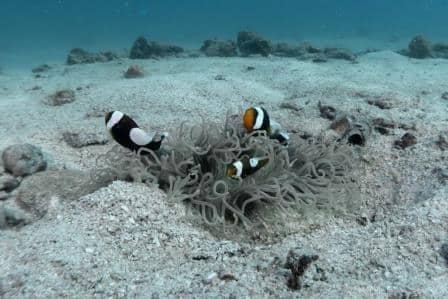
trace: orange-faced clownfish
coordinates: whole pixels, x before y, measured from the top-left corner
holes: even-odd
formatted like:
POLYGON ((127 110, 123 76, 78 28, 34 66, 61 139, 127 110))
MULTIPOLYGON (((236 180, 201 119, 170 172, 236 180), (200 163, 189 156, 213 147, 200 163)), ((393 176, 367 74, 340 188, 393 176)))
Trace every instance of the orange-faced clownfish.
POLYGON ((233 162, 227 166, 226 174, 228 177, 236 179, 241 178, 245 178, 245 177, 253 174, 268 163, 269 159, 261 157, 257 158, 256 156, 251 158, 246 156, 241 159, 233 162))
POLYGON ((134 120, 127 115, 119 111, 113 111, 106 114, 105 119, 107 129, 114 140, 121 145, 133 151, 137 151, 143 147, 152 150, 158 150, 160 147, 162 142, 167 135, 166 133, 160 134, 149 134, 140 128, 138 126, 134 120))
POLYGON ((271 120, 267 112, 264 108, 260 107, 249 107, 245 112, 243 118, 243 124, 246 129, 249 133, 255 131, 259 131, 264 130, 270 138, 278 140, 281 145, 287 145, 289 141, 289 135, 282 129, 281 125, 273 120, 271 120))

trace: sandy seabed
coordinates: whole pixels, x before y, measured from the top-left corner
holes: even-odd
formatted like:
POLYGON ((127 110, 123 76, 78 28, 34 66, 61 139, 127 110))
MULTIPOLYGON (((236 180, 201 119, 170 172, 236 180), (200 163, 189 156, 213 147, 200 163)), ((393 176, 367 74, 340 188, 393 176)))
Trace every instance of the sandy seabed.
POLYGON ((340 111, 368 119, 382 117, 398 125, 388 136, 373 132, 365 147, 356 149, 361 157, 355 170, 361 189, 361 209, 354 215, 316 218, 297 223, 296 231, 268 243, 248 241, 221 238, 186 218, 183 205, 168 202, 163 191, 140 184, 119 181, 75 201, 68 202, 61 198, 44 217, 19 229, 0 230, 0 296, 30 298, 79 297, 204 298, 216 297, 237 298, 291 298, 448 298, 448 254, 442 248, 448 248, 448 190, 446 177, 440 177, 440 172, 448 169, 448 152, 437 146, 438 136, 448 132, 448 101, 441 96, 448 91, 448 60, 413 60, 387 50, 360 56, 357 63, 335 61, 319 64, 290 58, 173 58, 157 60, 117 60, 109 63, 71 66, 54 65, 38 79, 29 71, 3 72, 0 76, 0 149, 16 143, 31 143, 39 146, 50 158, 50 168, 88 170, 95 166, 95 158, 112 147, 113 143, 76 148, 69 147, 61 138, 65 131, 105 134, 104 111, 119 110, 129 114, 145 129, 158 130, 175 127, 185 120, 198 124, 203 118, 211 122, 223 122, 228 110, 239 113, 249 106, 262 104, 287 130, 318 135, 327 132, 330 122, 319 115, 318 102, 331 105, 340 111), (306 270, 301 290, 290 290, 286 284, 289 271, 282 266, 290 249, 300 254, 315 254, 320 257, 306 270), (49 106, 44 103, 46 96, 66 87, 76 91, 76 101, 60 106, 49 106), (417 136, 417 144, 403 150, 394 148, 392 143, 408 131, 417 136), (147 76, 137 79, 123 79, 123 72, 130 64, 140 64, 147 76), (384 98, 391 105, 391 109, 381 109, 367 103, 367 98, 384 98), (300 111, 282 108, 284 102, 296 104, 300 111))

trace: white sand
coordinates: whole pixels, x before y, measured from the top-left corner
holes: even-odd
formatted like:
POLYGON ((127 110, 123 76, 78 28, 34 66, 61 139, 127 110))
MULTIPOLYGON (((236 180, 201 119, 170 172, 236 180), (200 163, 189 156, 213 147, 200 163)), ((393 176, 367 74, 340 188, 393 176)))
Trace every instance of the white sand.
POLYGON ((0 76, 0 149, 17 142, 33 143, 53 157, 52 168, 92 168, 95 157, 110 148, 112 144, 72 149, 60 139, 65 130, 104 133, 104 117, 85 117, 92 110, 120 110, 131 115, 143 128, 166 130, 185 120, 200 122, 202 117, 209 121, 222 122, 227 110, 238 112, 251 105, 262 105, 286 128, 317 134, 326 130, 330 122, 319 116, 317 105, 319 100, 340 110, 368 117, 383 117, 399 123, 415 124, 418 144, 403 151, 392 148, 392 142, 407 131, 395 128, 395 135, 385 136, 374 132, 362 152, 363 160, 357 170, 362 192, 363 210, 359 212, 369 218, 375 215, 375 221, 363 227, 350 216, 298 224, 300 231, 270 245, 264 244, 251 245, 217 238, 184 217, 183 207, 167 203, 162 193, 137 184, 117 182, 77 202, 67 203, 62 200, 46 217, 19 230, 0 231, 0 288, 6 297, 92 297, 124 296, 197 297, 229 296, 244 297, 290 297, 299 295, 316 298, 355 297, 385 297, 400 292, 420 294, 424 298, 448 297, 448 266, 439 253, 441 245, 448 242, 448 190, 432 171, 438 167, 447 169, 448 153, 440 150, 435 144, 438 134, 448 130, 448 101, 441 99, 441 93, 448 91, 448 60, 413 60, 385 51, 362 56, 357 64, 340 61, 317 64, 284 58, 184 58, 138 61, 122 60, 104 64, 69 66, 57 65, 37 80, 30 72, 9 73, 6 68, 0 76), (319 254, 319 260, 312 265, 305 276, 305 288, 296 292, 287 289, 285 275, 289 272, 280 267, 291 247, 299 253, 319 254), (74 103, 52 108, 41 101, 57 89, 82 87, 74 103), (383 110, 367 104, 357 93, 384 96, 391 99, 393 109, 383 110), (142 65, 148 74, 145 78, 126 80, 121 74, 128 66, 137 63, 142 65), (211 272, 232 272, 238 280, 226 281, 217 278, 208 283, 203 281, 211 272), (286 99, 304 109, 298 113, 278 107, 286 99), (226 80, 214 80, 219 73, 226 80), (29 89, 37 85, 43 89, 34 91, 29 89), (247 66, 255 67, 254 71, 246 71, 247 66), (201 255, 203 260, 192 259, 201 255))

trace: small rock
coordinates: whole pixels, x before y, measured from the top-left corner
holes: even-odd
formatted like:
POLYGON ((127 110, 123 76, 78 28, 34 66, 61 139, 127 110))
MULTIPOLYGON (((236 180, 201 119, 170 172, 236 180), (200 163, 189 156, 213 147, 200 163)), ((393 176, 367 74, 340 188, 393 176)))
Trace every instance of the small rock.
POLYGON ((352 122, 351 118, 346 115, 342 115, 338 117, 331 123, 330 128, 339 133, 340 134, 342 134, 350 127, 352 122))
POLYGON ((376 118, 372 120, 373 125, 375 126, 387 128, 393 129, 397 126, 396 125, 393 121, 384 119, 385 118, 376 118))
POLYGON ((442 99, 447 100, 448 100, 448 92, 443 92, 441 96, 442 99))
POLYGON ((13 226, 24 225, 30 223, 30 220, 28 216, 21 210, 17 208, 10 207, 4 206, 0 206, 0 229, 4 229, 8 226, 13 226))
POLYGON ((0 176, 0 190, 3 190, 7 192, 10 192, 17 187, 18 187, 19 183, 20 183, 18 179, 11 175, 7 174, 4 174, 0 176))
POLYGON ((211 272, 213 273, 209 273, 203 280, 203 283, 206 284, 211 284, 218 276, 219 275, 215 272, 211 272))
POLYGON ((97 118, 101 117, 101 118, 105 116, 111 109, 108 109, 104 107, 93 107, 90 111, 86 113, 86 118, 97 118))
POLYGON ((448 44, 441 43, 437 43, 432 46, 432 53, 434 57, 448 59, 448 44))
POLYGON ((5 170, 11 173, 15 176, 24 176, 32 174, 36 172, 45 170, 47 166, 47 162, 44 158, 43 154, 40 148, 30 144, 17 144, 8 147, 3 151, 2 156, 3 163, 5 170))
POLYGON ((144 72, 142 67, 138 65, 131 65, 124 73, 124 77, 128 79, 135 78, 139 78, 144 77, 144 72))
POLYGON ((43 65, 39 65, 39 66, 32 69, 32 73, 38 73, 45 72, 51 69, 51 67, 50 66, 46 64, 41 64, 43 65))
POLYGON ((256 33, 252 32, 242 31, 238 33, 237 40, 237 45, 241 55, 245 57, 251 55, 259 54, 265 57, 269 55, 273 51, 270 41, 266 40, 256 33))
POLYGON ((441 247, 439 252, 442 257, 444 260, 446 264, 447 267, 448 265, 448 243, 443 243, 441 247))
POLYGON ((300 57, 306 54, 307 53, 307 49, 302 45, 292 45, 287 43, 281 42, 283 43, 278 43, 274 46, 273 50, 273 54, 277 56, 286 57, 300 57))
POLYGON ((292 110, 298 112, 302 109, 299 106, 292 102, 284 102, 280 104, 279 107, 283 109, 287 109, 292 110))
POLYGON ((367 226, 368 222, 368 217, 364 215, 360 215, 362 216, 358 216, 356 219, 356 221, 359 225, 363 226, 367 226))
POLYGON ((402 149, 404 149, 417 143, 417 139, 414 135, 410 133, 407 133, 403 135, 400 140, 396 140, 394 143, 394 147, 402 149))
POLYGON ((327 59, 323 57, 317 57, 313 59, 312 58, 312 62, 317 63, 323 63, 327 62, 327 59))
POLYGON ((350 50, 341 48, 327 48, 323 51, 326 57, 332 59, 339 59, 351 61, 356 61, 356 57, 350 50))
POLYGON ((432 173, 438 176, 439 181, 442 183, 448 180, 448 169, 444 169, 439 167, 432 170, 432 173))
POLYGON ((75 93, 73 90, 69 89, 64 89, 66 90, 61 90, 57 91, 53 94, 47 97, 45 103, 51 106, 58 106, 73 102, 75 101, 75 93))
POLYGON ((79 148, 91 145, 102 145, 107 144, 108 140, 105 136, 92 133, 81 132, 77 133, 71 132, 64 132, 63 135, 63 140, 70 146, 74 148, 79 148))
POLYGON ((334 120, 336 117, 336 110, 334 107, 327 105, 322 105, 320 101, 318 104, 318 105, 321 117, 331 120, 334 120))
POLYGON ((367 100, 367 103, 371 105, 375 106, 381 109, 391 109, 392 107, 391 103, 388 101, 384 99, 369 99, 371 100, 367 100))
POLYGON ((213 57, 232 57, 237 56, 237 46, 234 41, 207 40, 206 39, 200 49, 200 51, 204 53, 206 56, 213 57))
POLYGON ((251 66, 247 66, 245 70, 247 71, 251 71, 255 70, 255 67, 251 66))
POLYGON ((131 49, 130 54, 130 59, 147 59, 156 57, 160 57, 173 56, 183 52, 185 50, 180 47, 172 45, 164 45, 153 41, 149 41, 143 37, 138 37, 134 43, 131 49))
POLYGON ((219 274, 219 278, 222 280, 227 280, 225 281, 233 280, 237 280, 234 274, 233 274, 229 272, 224 271, 220 273, 219 274))
POLYGON ((4 191, 0 191, 0 201, 6 200, 11 196, 8 192, 4 191))
POLYGON ((303 255, 299 256, 291 250, 288 253, 286 260, 285 268, 288 268, 291 272, 288 277, 287 284, 289 288, 294 290, 298 290, 302 288, 302 282, 303 276, 306 270, 311 264, 313 262, 320 258, 316 255, 303 255))
POLYGON ((442 151, 443 150, 448 150, 448 132, 440 134, 439 133, 438 140, 436 142, 436 143, 442 151))
POLYGON ((226 80, 224 75, 219 74, 215 76, 214 80, 221 81, 222 81, 226 80))
POLYGON ((92 53, 80 48, 73 48, 68 55, 66 62, 68 65, 81 64, 87 64, 99 62, 107 62, 118 58, 118 55, 110 51, 97 53, 92 53))
POLYGON ((411 41, 408 46, 409 54, 410 57, 420 59, 432 57, 430 44, 423 36, 419 35, 414 37, 411 41))

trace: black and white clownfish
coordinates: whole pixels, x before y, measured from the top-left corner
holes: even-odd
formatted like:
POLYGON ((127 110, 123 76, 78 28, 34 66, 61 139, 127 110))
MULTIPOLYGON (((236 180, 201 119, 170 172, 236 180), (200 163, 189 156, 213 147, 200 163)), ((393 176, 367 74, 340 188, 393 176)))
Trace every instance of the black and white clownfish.
POLYGON ((250 157, 245 156, 241 159, 233 162, 227 166, 226 174, 228 177, 236 179, 241 178, 241 179, 253 174, 268 163, 269 159, 265 157, 254 157, 250 158, 250 157))
POLYGON ((107 113, 105 117, 106 127, 108 131, 114 140, 121 145, 133 151, 137 151, 143 147, 152 150, 158 150, 161 146, 162 142, 167 135, 167 133, 157 134, 149 134, 140 128, 139 127, 134 120, 127 115, 119 111, 113 111, 107 113))
POLYGON ((246 129, 249 133, 255 131, 259 131, 264 130, 270 138, 278 140, 280 144, 284 145, 288 145, 289 140, 289 136, 286 131, 282 128, 280 124, 270 118, 267 112, 264 108, 260 107, 249 107, 245 112, 243 118, 243 124, 246 129))

